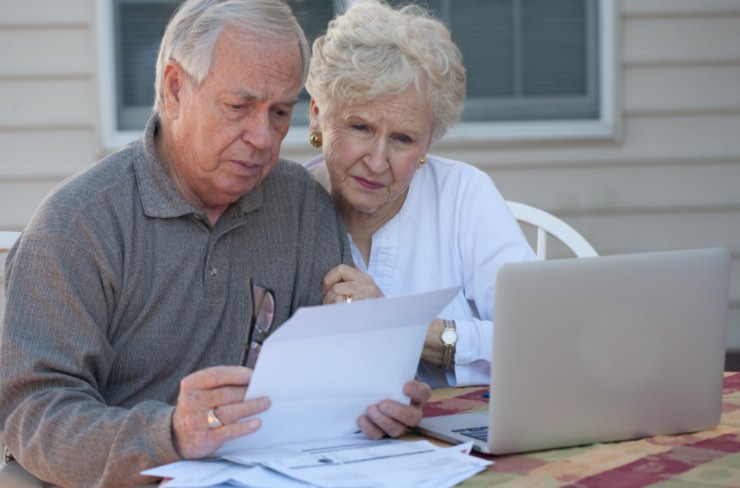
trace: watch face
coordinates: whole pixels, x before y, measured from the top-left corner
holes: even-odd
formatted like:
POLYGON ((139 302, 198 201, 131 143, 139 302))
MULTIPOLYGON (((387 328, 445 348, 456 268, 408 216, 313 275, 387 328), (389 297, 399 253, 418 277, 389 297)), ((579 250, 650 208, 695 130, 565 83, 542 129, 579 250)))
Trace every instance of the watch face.
POLYGON ((441 338, 443 344, 448 345, 453 345, 455 344, 457 339, 457 335, 455 331, 450 329, 449 329, 442 331, 441 338))

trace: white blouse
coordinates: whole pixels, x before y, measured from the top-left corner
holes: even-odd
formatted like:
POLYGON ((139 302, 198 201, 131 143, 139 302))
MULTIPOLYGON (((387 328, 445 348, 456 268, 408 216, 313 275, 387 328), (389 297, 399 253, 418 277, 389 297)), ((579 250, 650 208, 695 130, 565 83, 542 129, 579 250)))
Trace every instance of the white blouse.
MULTIPOLYGON (((367 267, 356 245, 352 244, 353 259, 360 270, 371 275, 382 292, 387 296, 405 295, 460 285, 462 290, 438 317, 456 321, 458 337, 454 368, 446 371, 423 361, 419 369, 420 378, 434 387, 485 384, 489 383, 493 335, 495 271, 504 263, 537 259, 503 198, 488 175, 469 164, 428 155, 426 164, 416 171, 401 210, 372 236, 370 259, 367 267)), ((321 156, 304 164, 319 180, 326 179, 324 162, 321 156)))

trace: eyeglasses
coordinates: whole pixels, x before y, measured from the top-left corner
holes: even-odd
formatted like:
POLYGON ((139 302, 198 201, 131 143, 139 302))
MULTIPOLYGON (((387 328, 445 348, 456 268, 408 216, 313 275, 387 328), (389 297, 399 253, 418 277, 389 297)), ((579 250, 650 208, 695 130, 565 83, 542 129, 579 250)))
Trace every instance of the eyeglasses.
POLYGON ((251 291, 252 314, 249 320, 247 332, 241 358, 239 364, 252 368, 254 368, 263 343, 272 331, 275 309, 274 292, 268 288, 260 285, 254 285, 251 278, 248 280, 248 287, 251 291))

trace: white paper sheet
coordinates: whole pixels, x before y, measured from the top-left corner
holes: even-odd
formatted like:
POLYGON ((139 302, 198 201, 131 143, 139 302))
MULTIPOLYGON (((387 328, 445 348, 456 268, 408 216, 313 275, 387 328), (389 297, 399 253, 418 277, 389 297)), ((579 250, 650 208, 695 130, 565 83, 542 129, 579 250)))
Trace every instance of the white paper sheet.
POLYGON ((161 486, 170 488, 193 488, 231 486, 255 488, 321 487, 332 488, 398 488, 411 486, 425 488, 446 488, 451 487, 485 469, 492 462, 467 455, 472 444, 442 448, 425 441, 412 442, 389 439, 373 441, 360 436, 349 437, 242 451, 231 460, 245 465, 234 464, 226 460, 216 461, 187 461, 174 463, 149 470, 143 474, 173 478, 161 486))
POLYGON ((271 469, 259 465, 255 466, 247 466, 235 464, 225 460, 214 460, 212 461, 182 461, 161 466, 143 472, 142 474, 170 479, 160 484, 161 488, 213 488, 225 486, 241 486, 253 488, 307 488, 306 483, 281 474, 271 469))
POLYGON ((421 294, 359 301, 350 303, 301 308, 266 340, 262 348, 246 398, 269 396, 272 401, 271 409, 259 415, 263 425, 257 432, 228 442, 216 453, 221 456, 248 448, 345 436, 358 430, 356 419, 365 412, 367 407, 384 399, 393 399, 407 404, 408 399, 402 392, 403 385, 415 376, 428 324, 454 297, 460 288, 450 288, 421 294))
POLYGON ((393 440, 386 443, 375 444, 354 449, 346 448, 330 451, 308 453, 302 456, 275 459, 265 464, 275 471, 305 482, 312 486, 332 488, 402 487, 416 487, 424 484, 432 486, 452 486, 482 470, 492 462, 468 456, 458 449, 440 448, 427 441, 406 442, 393 440), (449 482, 454 478, 457 482, 449 482))

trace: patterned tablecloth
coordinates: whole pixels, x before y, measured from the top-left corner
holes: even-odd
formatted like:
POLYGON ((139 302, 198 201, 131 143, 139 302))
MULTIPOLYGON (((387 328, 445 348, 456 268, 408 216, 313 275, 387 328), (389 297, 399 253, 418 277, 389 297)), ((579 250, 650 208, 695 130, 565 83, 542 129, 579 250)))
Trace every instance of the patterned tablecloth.
MULTIPOLYGON (((597 444, 586 446, 499 456, 482 456, 495 462, 488 470, 464 482, 463 487, 601 487, 627 488, 634 487, 668 488, 709 487, 740 487, 740 373, 725 373, 721 421, 717 429, 692 434, 654 437, 639 440, 597 444)), ((487 400, 482 396, 488 389, 481 387, 449 388, 435 391, 430 402, 425 408, 425 417, 486 409, 487 400)))

